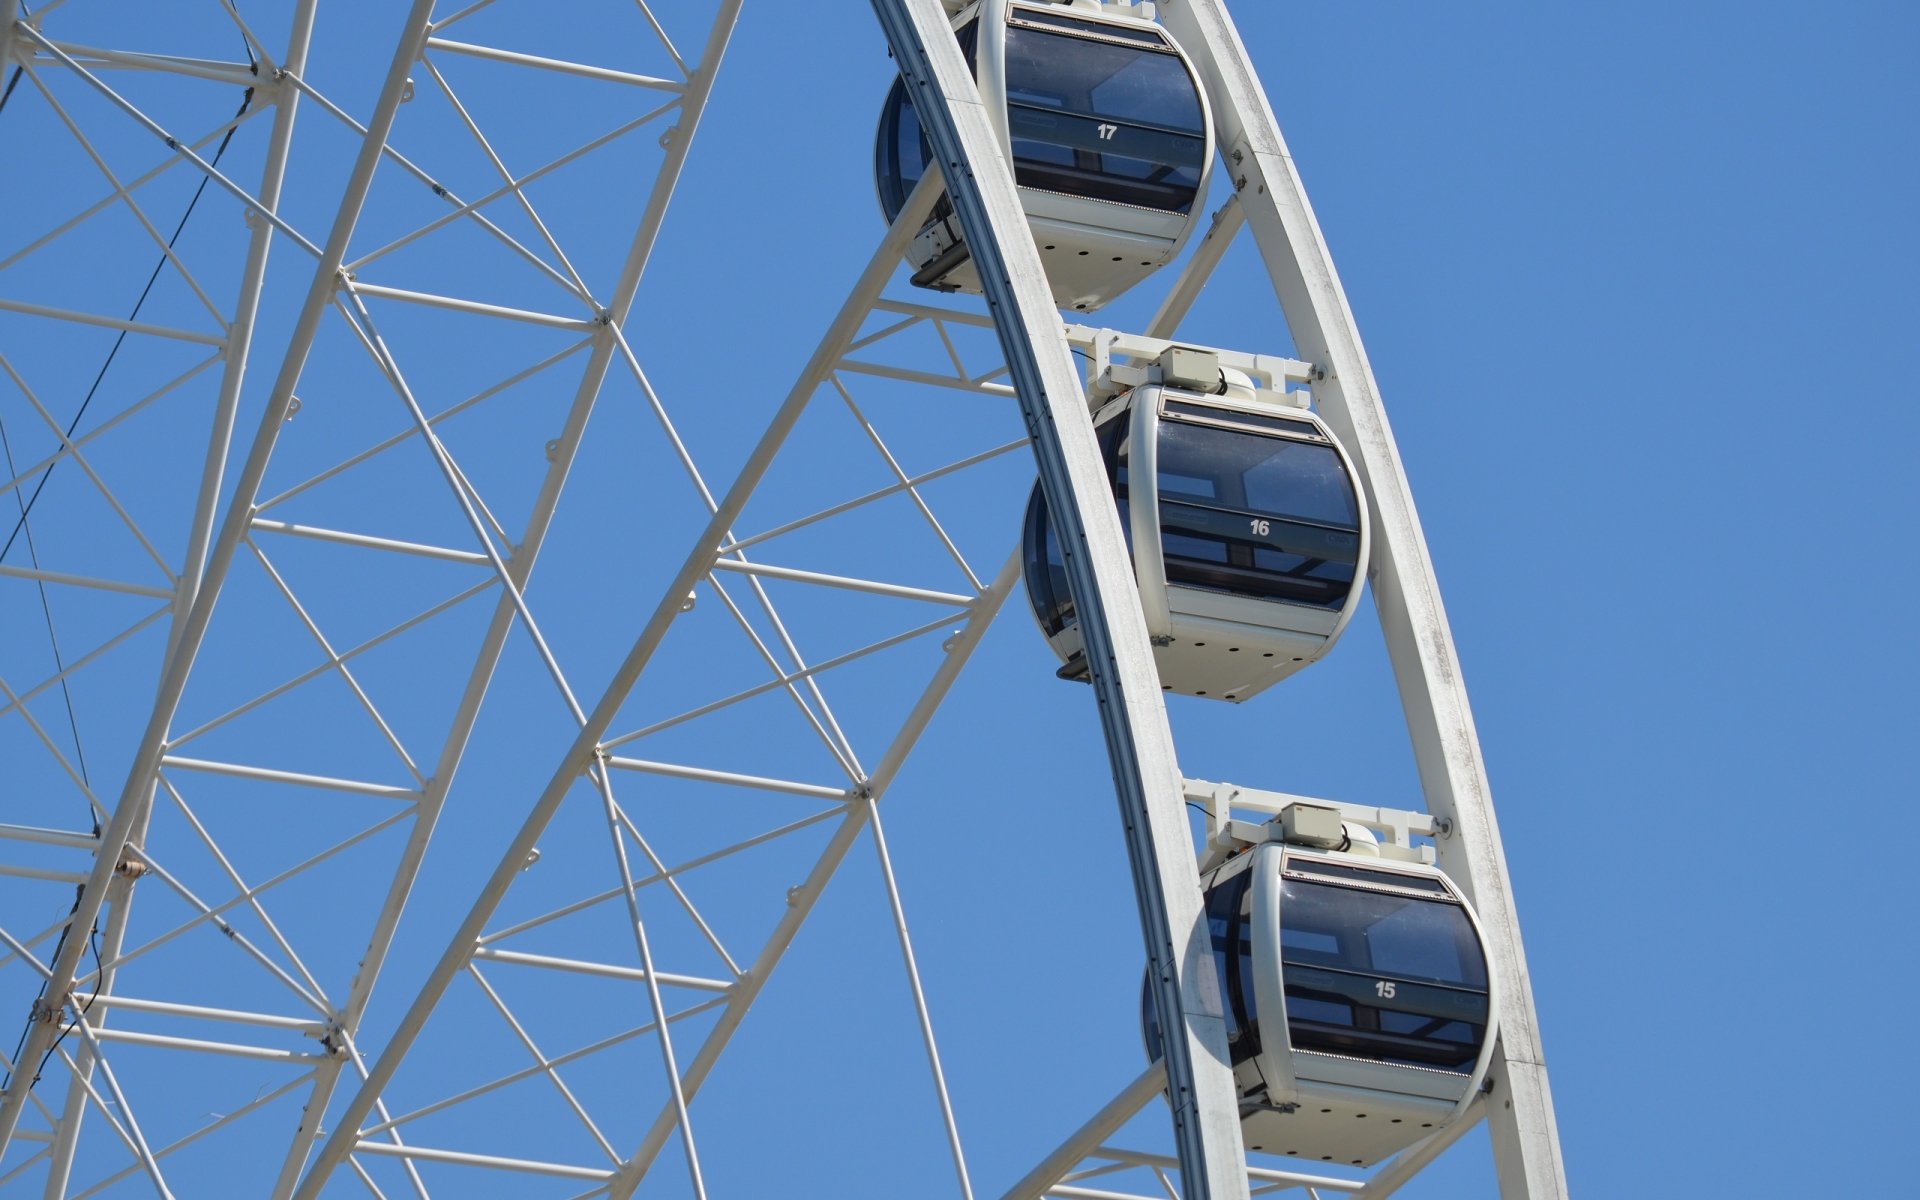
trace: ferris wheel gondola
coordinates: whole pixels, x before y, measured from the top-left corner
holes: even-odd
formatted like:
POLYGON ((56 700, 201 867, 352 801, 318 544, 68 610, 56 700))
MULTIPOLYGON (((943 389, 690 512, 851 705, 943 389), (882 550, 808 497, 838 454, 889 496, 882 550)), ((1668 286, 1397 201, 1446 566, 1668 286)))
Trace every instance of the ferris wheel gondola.
MULTIPOLYGON (((955 34, 974 69, 982 98, 1009 162, 1057 304, 1080 312, 1098 309, 1172 259, 1195 225, 1211 171, 1212 124, 1204 95, 1188 60, 1162 28, 1137 14, 1139 8, 1075 0, 1052 4, 981 0, 955 17, 955 34)), ((930 153, 905 86, 897 79, 885 103, 876 143, 876 181, 883 213, 892 222, 926 169, 930 153)), ((980 292, 979 279, 951 205, 943 194, 908 250, 915 285, 944 291, 980 292)))
MULTIPOLYGON (((1486 1079, 1498 1026, 1498 1008, 1479 920, 1452 881, 1435 866, 1372 857, 1373 841, 1366 831, 1347 825, 1349 853, 1269 841, 1242 852, 1205 878, 1206 907, 1226 1011, 1230 1055, 1242 1100, 1242 1131, 1250 1149, 1346 1165, 1369 1166, 1458 1121, 1486 1079)), ((1160 1055, 1160 1030, 1149 987, 1141 1005, 1148 1056, 1160 1055)))
MULTIPOLYGON (((1358 604, 1369 556, 1366 506, 1354 466, 1323 420, 1309 408, 1260 400, 1244 374, 1230 370, 1214 373, 1217 390, 1205 391, 1193 380, 1140 385, 1109 403, 1095 415, 1095 430, 1133 558, 1135 576, 1164 689, 1178 693, 1240 702, 1322 657, 1344 629, 1358 604)), ((1038 622, 1069 678, 1086 678, 1082 639, 1045 498, 1036 485, 1027 510, 1023 540, 1027 589, 1038 622)))

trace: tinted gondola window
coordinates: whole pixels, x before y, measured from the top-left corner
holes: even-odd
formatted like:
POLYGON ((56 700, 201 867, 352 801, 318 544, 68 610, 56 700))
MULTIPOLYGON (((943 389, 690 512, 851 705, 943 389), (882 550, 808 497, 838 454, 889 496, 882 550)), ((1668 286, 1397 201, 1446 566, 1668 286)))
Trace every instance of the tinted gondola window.
POLYGON ((1102 32, 1096 37, 1036 27, 1022 11, 1007 31, 1005 62, 1009 128, 1017 182, 1023 186, 1166 211, 1189 212, 1195 200, 1207 152, 1204 116, 1196 83, 1172 48, 1147 31, 1128 30, 1125 38, 1115 37, 1094 23, 1055 19, 1044 23, 1064 29, 1071 24, 1102 32))
POLYGON ((1030 497, 1023 534, 1024 575, 1030 601, 1044 633, 1050 638, 1062 631, 1072 620, 1072 600, 1057 541, 1053 534, 1044 495, 1037 483, 1030 497))
MULTIPOLYGON (((1024 575, 1030 602, 1045 633, 1050 639, 1074 621, 1073 603, 1061 554, 1041 487, 1036 485, 1030 497, 1023 529, 1024 575)), ((1124 415, 1110 419, 1095 431, 1111 482, 1115 487, 1123 534, 1131 554, 1131 533, 1126 506, 1124 444, 1128 423, 1124 415)))
POLYGON ((886 101, 876 145, 876 176, 883 212, 889 224, 897 217, 911 191, 925 172, 930 151, 913 107, 907 98, 903 80, 896 79, 886 101))
POLYGON ((1283 880, 1281 949, 1289 1031, 1294 1047, 1452 1071, 1472 1070, 1489 1020, 1486 958, 1464 908, 1452 901, 1288 878, 1283 880))
MULTIPOLYGON (((902 80, 896 79, 885 101, 875 147, 875 174, 883 212, 889 224, 897 217, 907 198, 926 170, 931 157, 931 150, 902 80)), ((974 63, 978 26, 971 22, 956 34, 967 63, 974 63)))
POLYGON ((1345 603, 1354 582, 1360 547, 1358 500, 1339 453, 1326 441, 1277 437, 1169 416, 1160 425, 1159 464, 1160 511, 1167 582, 1336 609, 1345 603))
MULTIPOLYGON (((1224 994, 1227 1038, 1233 1066, 1257 1056, 1261 1046, 1255 1010, 1253 967, 1252 922, 1246 911, 1252 872, 1243 871, 1207 892, 1206 911, 1211 942, 1224 994)), ((1151 978, 1143 981, 1142 1016, 1145 1041, 1150 1058, 1159 1058, 1162 1053, 1161 1031, 1151 978)))

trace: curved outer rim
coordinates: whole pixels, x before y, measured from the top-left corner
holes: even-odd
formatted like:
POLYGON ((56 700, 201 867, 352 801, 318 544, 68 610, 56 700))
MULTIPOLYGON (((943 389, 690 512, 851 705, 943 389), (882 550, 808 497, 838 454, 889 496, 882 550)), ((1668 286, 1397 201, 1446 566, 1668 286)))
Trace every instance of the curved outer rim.
MULTIPOLYGON (((1299 1083, 1291 1065, 1292 1043, 1286 1017, 1280 948, 1280 894, 1286 844, 1272 841, 1255 848, 1251 869, 1258 872, 1251 887, 1255 986, 1261 1049, 1255 1060, 1268 1085, 1270 1103, 1299 1103, 1299 1083), (1272 1026, 1277 1024, 1278 1040, 1268 1037, 1272 1026), (1271 1049, 1277 1045, 1287 1048, 1280 1053, 1271 1049)), ((1497 974, 1488 969, 1488 1023, 1473 1071, 1464 1080, 1461 1095, 1445 1118, 1436 1124, 1436 1132, 1450 1127, 1460 1118, 1484 1086, 1500 1031, 1501 996, 1497 974)), ((1473 907, 1449 877, 1437 867, 1415 868, 1414 864, 1383 862, 1376 869, 1439 879, 1463 909, 1485 955, 1486 934, 1473 907)))
MULTIPOLYGON (((950 28, 957 30, 975 18, 981 22, 980 40, 976 47, 976 79, 986 113, 1005 156, 1011 162, 1011 142, 1007 119, 1004 57, 1007 19, 1014 0, 981 0, 953 15, 950 28)), ((1153 29, 1165 38, 1185 69, 1201 107, 1204 136, 1213 152, 1205 155, 1194 198, 1178 236, 1172 240, 1168 253, 1169 264, 1180 252, 1200 224, 1217 158, 1221 152, 1207 94, 1188 55, 1170 33, 1156 21, 1073 9, 1086 19, 1120 26, 1153 29)), ((877 153, 889 106, 884 102, 872 137, 877 153)), ((876 170, 874 179, 875 199, 884 218, 886 207, 876 170)), ((1073 200, 1091 204, 1108 204, 1095 198, 1075 196, 1073 200)), ((892 97, 895 85, 890 85, 886 97, 892 97)), ((1019 187, 1020 192, 1037 190, 1019 187)), ((1050 7, 1030 4, 1026 7, 1050 7)))

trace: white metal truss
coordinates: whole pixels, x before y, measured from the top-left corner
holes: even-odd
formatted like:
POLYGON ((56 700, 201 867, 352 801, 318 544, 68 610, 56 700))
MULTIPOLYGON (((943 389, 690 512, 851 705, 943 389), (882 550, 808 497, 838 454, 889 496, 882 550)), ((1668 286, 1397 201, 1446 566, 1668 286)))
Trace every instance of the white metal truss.
POLYGON ((462 1196, 484 1177, 524 1196, 718 1195, 709 1147, 761 1116, 702 1099, 829 884, 866 836, 922 1054, 914 1091, 946 1147, 909 1191, 993 1195, 972 1177, 882 820, 900 771, 1017 582, 1016 530, 969 519, 1035 452, 1054 512, 1086 529, 1075 585, 1089 636, 1161 1000, 1189 1013, 1172 1140, 1150 1106, 1169 1074, 1149 1068, 1004 1196, 1389 1195, 1483 1116, 1492 1129, 1503 1196, 1565 1195, 1524 961, 1469 709, 1410 494, 1338 281, 1263 94, 1219 0, 1177 0, 1160 11, 1205 78, 1235 189, 1142 334, 1170 336, 1244 224, 1267 262, 1297 355, 1316 367, 1315 398, 1357 458, 1379 527, 1374 591, 1416 749, 1427 812, 1376 817, 1432 842, 1487 924, 1507 1004, 1493 1091, 1465 1121, 1364 1178, 1244 1155, 1211 973, 1170 967, 1206 958, 1184 803, 1260 811, 1256 794, 1181 779, 1137 608, 1121 603, 1131 579, 1062 328, 938 0, 874 0, 920 105, 989 291, 989 307, 932 303, 901 285, 901 254, 935 199, 924 182, 879 245, 736 476, 703 472, 677 422, 708 397, 656 387, 638 298, 742 4, 606 4, 626 33, 618 56, 501 39, 479 3, 412 6, 352 40, 364 63, 315 59, 313 0, 269 13, 209 2, 203 57, 92 24, 84 2, 0 3, 0 69, 22 71, 0 129, 31 119, 72 149, 29 221, 0 220, 0 412, 15 456, 0 475, 0 525, 42 535, 0 561, 0 1009, 26 1025, 0 1104, 0 1191, 47 1195, 462 1196), (620 632, 573 630, 581 606, 539 586, 538 558, 586 552, 633 602, 620 632), (544 182, 614 160, 635 201, 612 234, 552 210, 544 182), (622 469, 623 531, 568 540, 560 497, 569 480, 622 469), (518 122, 473 102, 470 71, 528 97, 592 98, 587 124, 518 122), (127 465, 163 416, 170 448, 190 429, 199 472, 168 493, 127 465), (136 700, 116 716, 65 723, 64 688, 98 678, 136 700), (82 242, 119 273, 62 291, 42 266, 82 242), (918 416, 958 395, 977 408, 933 451, 908 436, 918 416), (111 339, 130 345, 89 420, 71 411, 111 339), (203 180, 202 224, 220 232, 169 243, 174 215, 203 180), (157 259, 166 302, 126 314, 157 259), (81 620, 41 604, 46 595, 103 597, 81 620), (879 529, 888 557, 848 554, 879 529))

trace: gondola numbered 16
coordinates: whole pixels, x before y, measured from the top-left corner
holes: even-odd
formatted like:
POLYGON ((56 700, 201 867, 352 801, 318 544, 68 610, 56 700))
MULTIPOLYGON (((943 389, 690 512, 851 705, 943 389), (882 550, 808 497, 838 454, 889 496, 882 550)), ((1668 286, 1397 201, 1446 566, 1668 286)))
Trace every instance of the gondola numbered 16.
MULTIPOLYGON (((1099 308, 1171 260, 1195 228, 1211 172, 1213 131, 1206 99, 1191 65, 1166 32, 1151 19, 1152 5, 1070 0, 1057 3, 982 0, 958 9, 954 32, 975 73, 983 102, 1009 161, 1056 303, 1063 308, 1086 312, 1099 308)), ((883 214, 891 223, 927 167, 930 152, 904 85, 897 79, 884 105, 875 150, 876 184, 883 214)), ((979 282, 950 202, 943 196, 908 250, 915 285, 943 291, 980 292, 979 282)))
MULTIPOLYGON (((1370 1166, 1457 1124, 1485 1083, 1498 1030, 1498 1000, 1478 919, 1460 889, 1431 862, 1431 849, 1381 845, 1370 829, 1329 806, 1294 802, 1265 827, 1238 823, 1242 846, 1203 874, 1206 910, 1226 1007, 1230 1053, 1242 1099, 1242 1127, 1250 1149, 1342 1165, 1370 1166)), ((1150 989, 1142 989, 1143 1036, 1149 1057, 1159 1057, 1160 1031, 1150 989)))
MULTIPOLYGON (((1312 406, 1308 391, 1285 386, 1307 380, 1311 368, 1293 360, 1179 346, 1174 343, 1073 326, 1067 336, 1092 354, 1089 391, 1096 432, 1132 555, 1139 593, 1165 691, 1241 702, 1322 657, 1349 623, 1363 589, 1369 550, 1367 508, 1353 462, 1312 406)), ((1061 661, 1063 678, 1086 678, 1082 641, 1046 501, 1036 485, 1028 506, 1023 537, 1027 589, 1040 629, 1061 661)))

